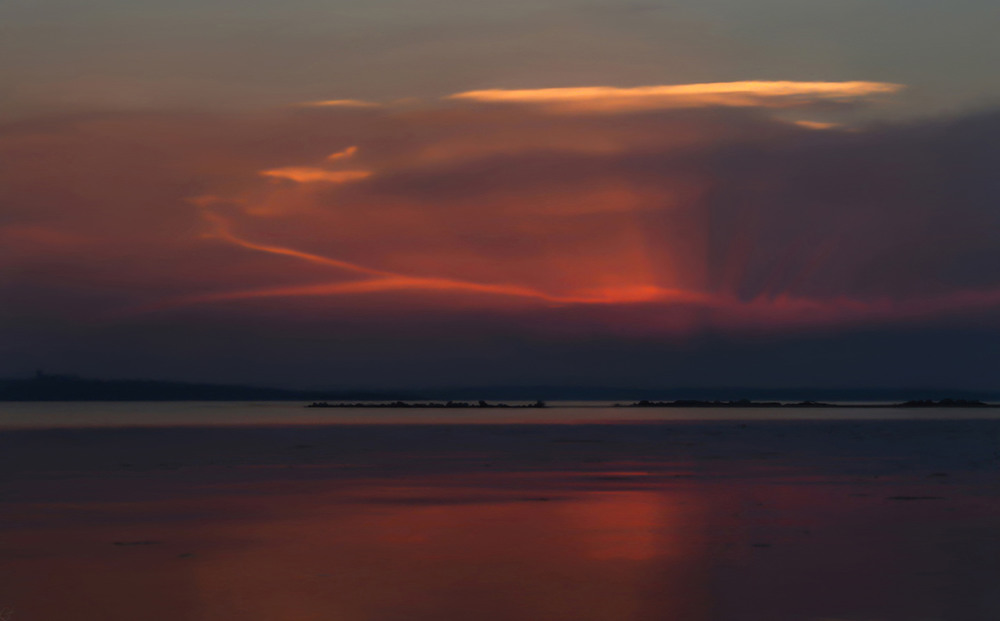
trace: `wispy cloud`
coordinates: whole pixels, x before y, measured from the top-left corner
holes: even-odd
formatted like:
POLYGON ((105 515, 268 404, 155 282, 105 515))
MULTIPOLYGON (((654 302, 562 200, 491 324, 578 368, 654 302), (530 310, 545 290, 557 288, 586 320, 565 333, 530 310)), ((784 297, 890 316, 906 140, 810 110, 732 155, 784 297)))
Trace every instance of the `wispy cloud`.
POLYGON ((332 100, 323 100, 303 102, 296 105, 303 107, 332 107, 355 108, 382 108, 383 104, 376 102, 354 99, 334 99, 332 100))
POLYGON ((612 113, 660 109, 711 107, 767 107, 782 108, 821 102, 851 102, 898 92, 905 87, 899 84, 861 81, 829 82, 765 81, 741 81, 733 82, 646 86, 624 88, 604 86, 508 90, 496 89, 460 92, 446 97, 451 100, 490 104, 514 104, 538 106, 553 112, 612 113))
POLYGON ((365 170, 356 170, 334 171, 311 167, 285 167, 261 171, 260 175, 265 177, 289 180, 299 183, 311 183, 316 182, 340 184, 361 180, 371 176, 373 172, 365 170))
MULTIPOLYGON (((50 275, 75 270, 96 284, 114 282, 121 306, 139 307, 158 300, 195 302, 290 298, 310 298, 315 305, 377 304, 382 295, 404 308, 411 302, 440 310, 476 305, 482 308, 574 308, 590 316, 625 307, 691 308, 691 322, 713 327, 746 323, 773 327, 913 317, 948 315, 997 303, 995 182, 971 162, 994 162, 1000 126, 992 115, 955 122, 873 127, 864 132, 833 131, 819 139, 783 115, 773 116, 731 107, 674 110, 654 115, 553 115, 534 106, 443 106, 403 112, 374 111, 362 125, 351 115, 306 114, 285 110, 270 117, 231 119, 152 116, 23 127, 0 134, 0 155, 13 164, 0 172, 4 199, 13 206, 0 222, 0 259, 62 286, 50 275), (138 155, 116 137, 139 136, 163 148, 138 155), (132 207, 145 199, 152 207, 137 213, 132 207), (212 240, 193 234, 207 227, 212 240), (148 282, 167 283, 153 293, 148 282), (79 253, 85 243, 94 256, 79 253)), ((853 96, 879 90, 835 83, 785 83, 756 89, 759 95, 853 96)))
POLYGON ((364 280, 286 287, 273 287, 221 292, 177 299, 154 308, 234 300, 281 297, 328 296, 398 291, 450 292, 523 298, 559 305, 607 305, 643 302, 698 302, 707 299, 703 294, 651 285, 624 287, 606 287, 582 291, 575 295, 561 295, 549 293, 529 286, 513 284, 479 282, 452 278, 415 276, 373 268, 346 261, 275 245, 256 243, 234 234, 230 223, 225 217, 207 210, 202 217, 213 226, 212 232, 206 235, 245 249, 294 259, 344 272, 367 276, 364 280))
POLYGON ((841 127, 841 125, 837 123, 805 120, 792 121, 796 125, 807 129, 818 130, 822 130, 835 129, 841 127))
POLYGON ((352 158, 356 154, 358 150, 358 146, 351 146, 339 151, 331 154, 326 157, 327 161, 335 161, 352 158))

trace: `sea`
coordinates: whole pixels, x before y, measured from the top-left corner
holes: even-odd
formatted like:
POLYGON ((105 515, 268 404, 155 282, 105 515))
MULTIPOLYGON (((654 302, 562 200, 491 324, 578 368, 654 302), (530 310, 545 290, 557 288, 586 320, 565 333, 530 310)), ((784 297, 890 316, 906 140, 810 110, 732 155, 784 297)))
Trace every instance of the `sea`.
POLYGON ((997 621, 1000 611, 1000 410, 991 408, 638 408, 591 402, 556 402, 545 408, 307 408, 305 402, 0 403, 0 621, 997 621))
MULTIPOLYGON (((411 424, 602 424, 667 421, 786 420, 931 420, 1000 419, 1000 408, 886 408, 887 403, 850 404, 852 408, 791 408, 633 407, 609 401, 550 401, 545 408, 390 408, 368 407, 306 408, 307 402, 274 401, 262 402, 202 402, 175 401, 167 402, 0 402, 0 429, 99 427, 223 426, 411 424)), ((526 405, 530 403, 510 401, 510 405, 526 405)))

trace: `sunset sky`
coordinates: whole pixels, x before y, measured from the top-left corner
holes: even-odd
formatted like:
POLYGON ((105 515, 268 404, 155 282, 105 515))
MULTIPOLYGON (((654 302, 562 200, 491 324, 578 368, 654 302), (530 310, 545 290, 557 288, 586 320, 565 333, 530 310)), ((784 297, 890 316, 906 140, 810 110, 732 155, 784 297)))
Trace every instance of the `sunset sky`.
POLYGON ((499 385, 921 387, 988 389, 1000 387, 1000 52, 994 36, 1000 5, 982 0, 942 2, 780 0, 479 2, 446 0, 125 2, 121 0, 8 0, 0 5, 0 376, 20 376, 38 369, 97 377, 140 377, 301 387, 431 387, 499 385))

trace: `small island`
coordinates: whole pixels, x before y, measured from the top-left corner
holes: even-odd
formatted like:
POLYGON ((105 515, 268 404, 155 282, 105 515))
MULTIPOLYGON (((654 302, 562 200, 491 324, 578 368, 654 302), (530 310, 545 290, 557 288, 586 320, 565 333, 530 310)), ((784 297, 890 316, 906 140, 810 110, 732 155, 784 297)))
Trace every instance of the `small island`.
MULTIPOLYGON (((977 400, 959 399, 924 400, 913 400, 895 403, 864 404, 860 403, 832 403, 812 401, 785 402, 773 401, 729 400, 698 400, 685 399, 670 401, 657 401, 643 400, 625 404, 617 402, 613 407, 644 408, 807 408, 813 409, 824 408, 854 409, 859 408, 871 409, 910 408, 998 408, 1000 404, 992 404, 977 400)), ((475 403, 462 401, 430 402, 410 402, 397 400, 389 402, 314 402, 304 406, 310 408, 347 408, 444 409, 545 408, 550 407, 546 402, 539 400, 528 404, 490 403, 481 400, 475 403)))
POLYGON ((810 401, 791 402, 757 401, 744 399, 731 401, 693 400, 657 401, 642 400, 625 405, 616 403, 616 407, 657 408, 867 408, 1000 408, 1000 404, 991 404, 978 400, 956 399, 926 400, 912 400, 900 403, 878 404, 863 404, 853 403, 841 404, 810 401))
POLYGON ((467 409, 474 408, 478 409, 499 408, 545 408, 549 406, 543 401, 539 400, 529 404, 488 403, 484 401, 479 401, 475 403, 451 401, 443 402, 416 402, 412 403, 403 401, 381 402, 334 403, 324 402, 315 402, 304 406, 310 408, 408 408, 431 409, 439 408, 456 409, 467 409))

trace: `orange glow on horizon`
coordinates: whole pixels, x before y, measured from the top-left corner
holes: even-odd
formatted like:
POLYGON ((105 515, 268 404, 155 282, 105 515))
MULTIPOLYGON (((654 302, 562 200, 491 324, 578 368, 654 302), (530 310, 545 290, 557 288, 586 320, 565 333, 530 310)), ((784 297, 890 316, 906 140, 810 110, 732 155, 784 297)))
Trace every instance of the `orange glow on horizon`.
MULTIPOLYGON (((853 159, 829 160, 827 148, 855 149, 889 140, 907 128, 859 128, 847 124, 817 141, 806 136, 808 129, 828 129, 826 122, 721 110, 650 115, 550 115, 538 106, 580 106, 597 111, 700 105, 782 107, 791 102, 852 101, 898 91, 899 85, 874 82, 778 82, 749 81, 628 88, 600 87, 473 91, 451 95, 451 101, 529 105, 444 105, 369 111, 328 114, 287 111, 268 118, 212 119, 217 135, 203 119, 131 118, 97 122, 3 143, 21 167, 6 174, 19 201, 32 204, 39 219, 0 225, 3 259, 44 280, 51 264, 77 262, 83 274, 93 274, 95 287, 114 281, 124 294, 99 312, 109 314, 200 304, 260 300, 295 311, 295 299, 330 297, 329 308, 376 308, 499 311, 578 307, 582 310, 535 315, 539 327, 560 316, 611 333, 740 329, 792 330, 820 325, 887 321, 974 312, 1000 304, 1000 289, 971 264, 968 242, 984 253, 989 241, 983 227, 945 238, 933 230, 941 205, 899 201, 870 206, 865 197, 906 195, 890 175, 872 174, 877 192, 861 186, 853 159), (122 146, 118 136, 142 135, 176 163, 176 169, 150 164, 122 146), (803 164, 800 183, 788 181, 789 156, 817 151, 815 166, 803 164), (63 153, 77 163, 70 167, 57 158, 47 168, 30 163, 63 153), (938 282, 920 278, 916 265, 941 275, 938 282), (133 174, 101 177, 111 169, 133 174), (59 176, 59 184, 37 171, 59 176)), ((327 302, 303 302, 303 308, 317 309, 327 302)))
POLYGON ((368 280, 224 292, 192 297, 165 304, 169 306, 257 298, 341 295, 393 291, 418 291, 461 292, 525 298, 556 304, 616 304, 671 300, 689 302, 704 301, 704 296, 694 293, 648 285, 642 286, 606 287, 582 292, 578 295, 555 295, 521 285, 485 283, 446 278, 410 276, 283 247, 250 242, 234 234, 225 218, 215 213, 205 211, 204 218, 213 224, 215 230, 207 235, 246 249, 293 258, 315 264, 374 277, 368 280))
MULTIPOLYGON (((516 282, 494 282, 447 277, 413 275, 394 270, 373 268, 362 264, 276 245, 257 243, 235 234, 228 219, 210 209, 219 199, 193 201, 202 207, 202 216, 214 229, 204 237, 217 239, 238 247, 267 254, 286 257, 367 278, 310 284, 234 289, 213 293, 180 297, 136 310, 143 312, 181 306, 270 298, 327 297, 398 292, 457 293, 475 296, 497 296, 531 301, 549 306, 575 306, 624 307, 648 305, 661 308, 682 307, 701 309, 713 322, 737 326, 781 325, 788 326, 925 317, 962 308, 988 307, 1000 304, 1000 290, 959 292, 953 295, 906 300, 862 300, 849 297, 815 298, 778 293, 743 300, 725 291, 711 292, 652 284, 630 284, 625 280, 617 284, 582 286, 560 293, 516 282)), ((667 321, 664 326, 685 327, 689 324, 667 321)), ((592 284, 600 280, 600 274, 591 274, 592 284)), ((801 278, 812 268, 806 264, 801 278)), ((645 327, 653 330, 654 323, 645 327)))

